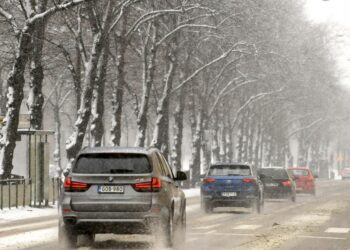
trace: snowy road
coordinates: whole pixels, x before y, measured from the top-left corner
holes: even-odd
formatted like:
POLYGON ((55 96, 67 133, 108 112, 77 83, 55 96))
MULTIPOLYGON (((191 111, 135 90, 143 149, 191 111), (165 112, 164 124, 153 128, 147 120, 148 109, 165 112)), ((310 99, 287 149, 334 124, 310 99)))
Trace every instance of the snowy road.
MULTIPOLYGON (((195 196, 188 198, 188 205, 187 209, 188 225, 186 249, 314 249, 350 249, 350 182, 344 181, 326 181, 320 180, 318 184, 318 193, 317 197, 306 195, 299 195, 295 204, 290 201, 267 200, 264 211, 262 215, 252 214, 246 209, 216 209, 213 214, 207 215, 200 211, 199 198, 195 196)), ((27 218, 22 221, 6 222, 1 224, 0 233, 0 249, 44 249, 57 248, 57 221, 54 215, 47 215, 31 219, 27 218)), ((128 236, 98 235, 93 249, 160 249, 152 245, 152 236, 128 236)))

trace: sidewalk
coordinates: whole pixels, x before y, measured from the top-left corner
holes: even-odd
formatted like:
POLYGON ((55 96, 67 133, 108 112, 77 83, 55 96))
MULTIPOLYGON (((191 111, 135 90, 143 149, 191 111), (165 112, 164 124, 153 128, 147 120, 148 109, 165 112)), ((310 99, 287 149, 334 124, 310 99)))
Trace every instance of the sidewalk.
POLYGON ((56 204, 52 206, 43 208, 25 207, 15 208, 0 210, 0 226, 6 224, 12 223, 17 221, 21 221, 26 222, 24 221, 29 220, 35 218, 40 218, 45 219, 53 217, 56 217, 58 213, 56 204))

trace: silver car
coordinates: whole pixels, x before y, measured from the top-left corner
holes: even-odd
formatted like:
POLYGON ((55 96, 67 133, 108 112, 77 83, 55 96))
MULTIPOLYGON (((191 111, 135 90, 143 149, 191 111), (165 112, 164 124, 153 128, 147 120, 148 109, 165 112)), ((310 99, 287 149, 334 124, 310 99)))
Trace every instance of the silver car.
POLYGON ((67 243, 67 247, 76 247, 79 234, 83 238, 86 245, 91 245, 94 241, 95 234, 105 233, 126 234, 145 234, 152 233, 163 238, 166 246, 172 246, 176 237, 184 237, 186 224, 186 200, 183 192, 178 185, 178 181, 187 180, 184 172, 178 171, 175 177, 167 162, 160 152, 154 148, 149 149, 137 148, 102 147, 84 149, 77 157, 70 172, 66 174, 60 202, 59 231, 59 241, 67 243))

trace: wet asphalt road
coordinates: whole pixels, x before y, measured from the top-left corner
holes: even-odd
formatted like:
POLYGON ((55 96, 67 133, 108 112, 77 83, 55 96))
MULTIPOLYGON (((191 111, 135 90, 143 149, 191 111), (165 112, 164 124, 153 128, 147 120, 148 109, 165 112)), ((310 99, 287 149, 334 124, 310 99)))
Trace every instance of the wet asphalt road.
MULTIPOLYGON (((322 249, 350 249, 350 181, 339 181, 317 180, 317 197, 306 195, 298 195, 296 203, 286 200, 266 200, 262 215, 251 213, 250 209, 236 209, 218 208, 211 214, 204 214, 199 208, 199 197, 188 199, 187 226, 187 234, 186 243, 183 249, 198 249, 202 250, 211 249, 322 249)), ((152 236, 136 235, 126 236, 104 235, 97 235, 94 247, 81 247, 81 249, 166 249, 156 242, 152 236)), ((44 244, 22 247, 20 241, 13 249, 57 249, 60 245, 54 237, 44 244)), ((38 228, 31 228, 29 222, 27 228, 21 230, 37 230, 41 229, 56 230, 57 223, 52 217, 42 218, 43 225, 38 228)), ((0 242, 3 235, 17 234, 19 229, 9 231, 4 230, 0 236, 0 242)))

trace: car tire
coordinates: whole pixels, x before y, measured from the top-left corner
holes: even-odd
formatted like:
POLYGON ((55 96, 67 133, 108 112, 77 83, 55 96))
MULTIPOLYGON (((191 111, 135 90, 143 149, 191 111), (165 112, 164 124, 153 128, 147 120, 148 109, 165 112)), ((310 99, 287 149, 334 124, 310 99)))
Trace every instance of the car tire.
POLYGON ((181 217, 176 225, 174 235, 174 239, 172 248, 178 250, 180 250, 184 248, 186 241, 186 210, 183 210, 181 217))
POLYGON ((261 212, 261 207, 262 209, 260 200, 259 198, 257 199, 253 201, 252 200, 252 205, 251 205, 253 213, 257 213, 260 214, 261 212))
POLYGON ((264 207, 265 202, 263 193, 261 199, 260 197, 261 201, 261 207, 264 207))
POLYGON ((205 213, 209 213, 208 214, 213 212, 213 207, 210 201, 205 201, 203 204, 203 209, 205 213))
POLYGON ((171 210, 169 214, 169 217, 167 222, 165 226, 165 246, 167 247, 171 247, 173 246, 174 238, 174 223, 173 210, 171 210))
POLYGON ((90 233, 88 234, 83 234, 78 236, 79 247, 80 246, 88 247, 93 245, 94 244, 95 236, 95 235, 90 233))
POLYGON ((291 200, 294 204, 296 201, 296 194, 293 194, 291 197, 291 200))
POLYGON ((59 225, 58 230, 58 240, 60 245, 63 246, 63 249, 69 249, 76 248, 77 246, 78 235, 77 234, 73 229, 65 225, 59 225))

